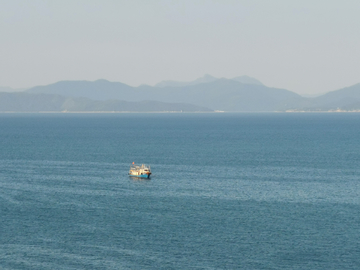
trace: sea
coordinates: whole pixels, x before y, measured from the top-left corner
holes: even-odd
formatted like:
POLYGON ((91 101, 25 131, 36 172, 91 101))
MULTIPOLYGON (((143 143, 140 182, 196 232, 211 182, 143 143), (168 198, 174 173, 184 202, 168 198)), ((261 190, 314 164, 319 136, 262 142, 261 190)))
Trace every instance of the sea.
POLYGON ((360 269, 360 113, 179 113, 49 114, 4 114, 0 115, 0 269, 328 269, 360 269), (152 175, 148 181, 128 177, 129 166, 133 163, 151 165, 152 175))

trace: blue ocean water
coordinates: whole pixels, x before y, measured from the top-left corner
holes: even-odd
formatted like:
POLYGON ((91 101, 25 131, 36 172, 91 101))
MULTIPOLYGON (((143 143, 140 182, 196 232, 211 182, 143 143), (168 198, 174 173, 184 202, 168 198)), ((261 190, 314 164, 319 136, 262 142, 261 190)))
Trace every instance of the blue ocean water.
POLYGON ((360 114, 269 114, 0 114, 0 269, 360 269, 360 114), (138 180, 127 177, 128 169, 132 162, 150 164, 153 172, 151 180, 138 180))

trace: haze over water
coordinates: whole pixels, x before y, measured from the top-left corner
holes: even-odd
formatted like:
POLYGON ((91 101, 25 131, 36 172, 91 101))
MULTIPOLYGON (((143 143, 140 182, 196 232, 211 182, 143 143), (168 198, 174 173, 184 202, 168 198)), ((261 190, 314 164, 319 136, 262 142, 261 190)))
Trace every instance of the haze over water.
POLYGON ((0 259, 0 268, 8 269, 360 269, 360 140, 359 114, 308 114, 16 114, 0 114, 0 121, 0 259), (129 165, 133 162, 150 164, 153 172, 153 179, 143 181, 132 179, 127 176, 129 165))

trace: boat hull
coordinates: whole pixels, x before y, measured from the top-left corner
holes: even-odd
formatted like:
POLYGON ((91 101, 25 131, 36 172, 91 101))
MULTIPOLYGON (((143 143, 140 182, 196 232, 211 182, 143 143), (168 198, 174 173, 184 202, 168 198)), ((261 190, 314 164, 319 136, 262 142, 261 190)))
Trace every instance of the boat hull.
POLYGON ((130 174, 129 172, 129 176, 131 177, 144 178, 150 179, 148 178, 150 178, 150 174, 146 175, 148 174, 138 175, 130 174))

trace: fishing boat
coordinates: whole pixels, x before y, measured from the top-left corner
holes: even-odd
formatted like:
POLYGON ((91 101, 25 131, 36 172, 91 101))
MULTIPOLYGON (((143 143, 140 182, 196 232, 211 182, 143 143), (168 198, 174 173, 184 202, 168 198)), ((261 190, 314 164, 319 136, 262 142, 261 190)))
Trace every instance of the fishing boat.
POLYGON ((151 173, 151 169, 150 166, 143 164, 141 166, 139 165, 135 165, 134 162, 133 163, 130 167, 129 174, 129 176, 135 177, 146 178, 150 178, 151 173))

